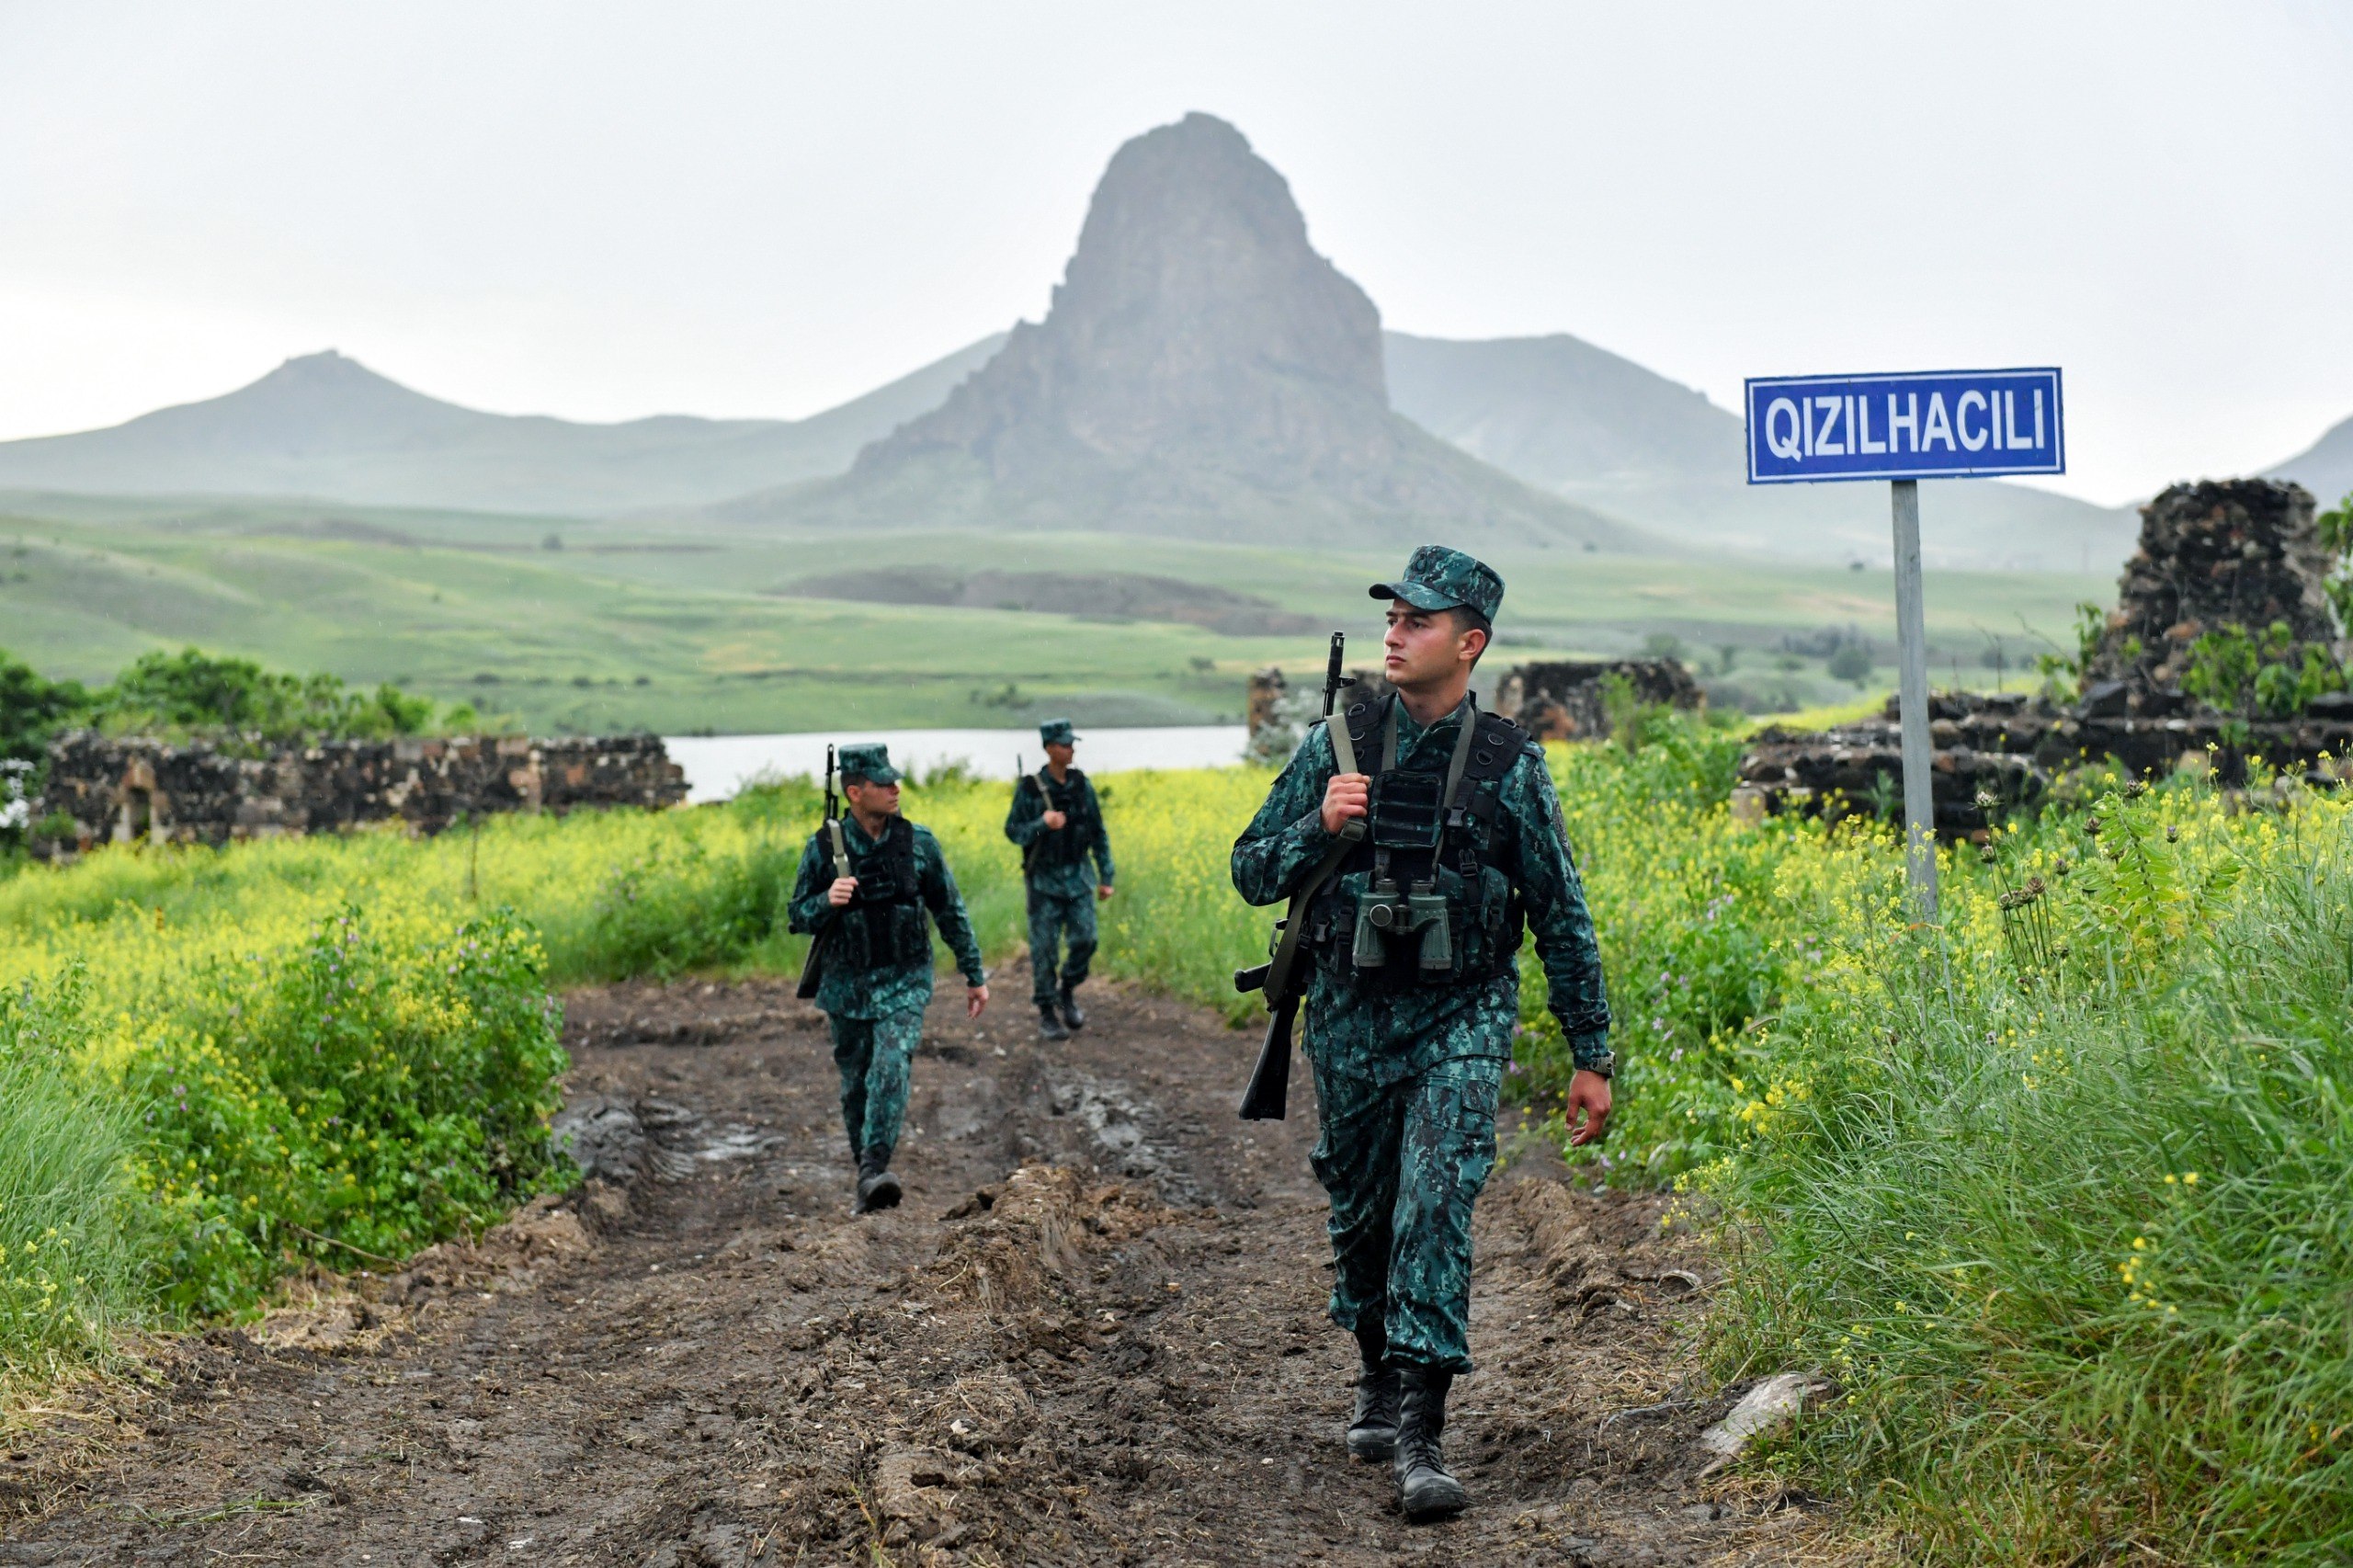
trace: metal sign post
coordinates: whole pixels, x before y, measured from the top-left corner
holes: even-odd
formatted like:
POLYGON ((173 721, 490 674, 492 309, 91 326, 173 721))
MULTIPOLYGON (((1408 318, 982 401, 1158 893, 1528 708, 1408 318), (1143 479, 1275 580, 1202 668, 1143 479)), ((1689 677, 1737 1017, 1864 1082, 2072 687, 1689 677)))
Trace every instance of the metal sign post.
POLYGON ((1907 882, 1923 919, 1932 922, 1938 918, 1937 867, 1933 824, 1932 757, 1928 700, 1917 480, 1898 480, 1892 483, 1895 592, 1899 649, 1899 708, 1905 828, 1907 882))
POLYGON ((1918 480, 2064 472, 2060 371, 2047 369, 1752 379, 1746 382, 1748 481, 1754 484, 1887 479, 1891 483, 1899 661, 1899 708, 1908 885, 1922 920, 1938 919, 1933 775, 1918 505, 1918 480))

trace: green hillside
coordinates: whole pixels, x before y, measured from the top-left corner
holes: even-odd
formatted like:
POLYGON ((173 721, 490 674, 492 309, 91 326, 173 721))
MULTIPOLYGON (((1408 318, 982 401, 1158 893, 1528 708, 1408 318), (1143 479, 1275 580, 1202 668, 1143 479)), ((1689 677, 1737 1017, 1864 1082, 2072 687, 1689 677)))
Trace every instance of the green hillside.
POLYGON ((290 359, 253 383, 216 398, 155 411, 108 429, 0 443, 0 486, 89 494, 291 495, 409 506, 603 514, 712 502, 756 489, 841 472, 863 446, 934 406, 1004 342, 996 333, 849 402, 799 421, 659 415, 608 425, 476 411, 419 393, 332 351, 290 359))
MULTIPOLYGON (((1017 723, 1050 707, 1097 724, 1235 721, 1250 669, 1320 665, 1323 634, 1235 637, 1194 625, 1101 616, 813 598, 784 592, 807 579, 910 565, 948 572, 1022 571, 1197 581, 1348 631, 1370 663, 1379 618, 1363 585, 1397 568, 1393 552, 1318 552, 1086 535, 938 534, 780 539, 719 528, 275 503, 110 501, 0 494, 0 643, 51 675, 101 681, 144 650, 186 644, 475 704, 543 733, 644 728, 665 732, 1017 723)), ((1782 640, 1854 626, 1888 664, 1893 633, 1889 576, 1882 571, 1638 559, 1549 551, 1501 561, 1511 584, 1496 657, 1628 653, 1671 636, 1711 663, 1733 644, 1737 669, 1812 702, 1855 689, 1826 679, 1821 656, 1780 653, 1782 640)), ((1927 597, 1939 679, 1956 658, 1974 665, 1989 632, 2005 635, 2016 663, 2024 622, 2058 637, 2076 599, 2109 597, 2109 583, 2081 576, 1931 573, 1927 597)))

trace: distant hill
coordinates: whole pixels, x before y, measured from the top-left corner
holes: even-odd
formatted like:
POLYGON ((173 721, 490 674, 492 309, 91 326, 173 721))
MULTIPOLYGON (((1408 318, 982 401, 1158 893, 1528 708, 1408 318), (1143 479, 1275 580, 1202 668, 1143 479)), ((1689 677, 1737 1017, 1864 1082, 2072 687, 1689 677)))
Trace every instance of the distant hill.
POLYGON ((208 494, 314 497, 364 504, 584 515, 706 504, 754 489, 843 472, 861 447, 932 407, 1004 343, 1001 333, 980 341, 849 403, 801 421, 715 420, 672 415, 608 425, 481 413, 416 392, 332 351, 290 359, 252 384, 215 399, 159 410, 108 430, 0 443, 0 487, 122 495, 208 494))
POLYGON ((2264 473, 2264 477, 2294 481, 2312 492, 2322 509, 2331 508, 2353 491, 2353 418, 2348 418, 2329 429, 2311 448, 2264 473))
MULTIPOLYGON (((1386 336, 1388 385, 1396 410, 1460 448, 1531 483, 1646 528, 1693 544, 1774 556, 1881 561, 1891 553, 1887 493, 1881 484, 1859 483, 1756 488, 1746 484, 1743 424, 1739 415, 1631 361, 1567 335, 1479 341, 1441 340, 1391 332, 1386 336)), ((1933 565, 2056 570, 2107 569, 2128 556, 2138 535, 2136 516, 2015 484, 1977 481, 1927 483, 1922 490, 1924 551, 1933 565)))
POLYGON ((1398 416, 1388 404, 1378 312, 1365 293, 1309 244, 1304 221, 1284 179, 1225 121, 1196 113, 1128 142, 1114 154, 1096 191, 1075 251, 1043 322, 1018 325, 1001 352, 936 409, 865 449, 843 477, 728 502, 709 514, 727 521, 816 528, 972 527, 1081 530, 1306 546, 1321 539, 1398 544, 1438 536, 1478 549, 1659 549, 1663 544, 1588 508, 1541 494, 1398 416))

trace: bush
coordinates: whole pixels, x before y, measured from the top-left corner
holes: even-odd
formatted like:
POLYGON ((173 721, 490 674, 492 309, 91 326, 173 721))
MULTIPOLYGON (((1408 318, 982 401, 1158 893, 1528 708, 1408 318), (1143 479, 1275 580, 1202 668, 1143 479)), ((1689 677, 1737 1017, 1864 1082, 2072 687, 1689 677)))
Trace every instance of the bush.
MULTIPOLYGON (((1753 1075, 1751 1028, 1778 1001, 1787 953, 1774 890, 1781 860, 1819 842, 1823 830, 1801 818, 1781 819, 1753 828, 1733 822, 1726 810, 1742 742, 1691 717, 1658 711, 1645 727, 1652 740, 1631 753, 1620 744, 1555 748, 1551 752, 1571 844, 1594 917, 1606 969, 1620 1062, 1611 1142, 1570 1156, 1599 1173, 1654 1183, 1718 1157, 1743 1140, 1746 1079, 1753 1075)), ((1540 1114, 1555 1108, 1574 1070, 1566 1044, 1549 1012, 1542 971, 1530 953, 1522 961, 1523 1036, 1517 1049, 1518 1082, 1540 1114)))
POLYGON ((296 676, 267 671, 252 661, 212 656, 189 647, 174 655, 153 651, 142 656, 89 700, 94 721, 114 733, 152 733, 254 736, 271 743, 307 743, 331 739, 373 739, 424 732, 435 722, 436 703, 385 683, 370 693, 354 690, 331 674, 296 676))
POLYGON ((2286 718, 2303 712, 2317 695, 2345 689, 2347 675, 2328 649, 2317 643, 2297 644, 2287 623, 2274 621, 2258 638, 2235 623, 2200 635, 2191 645, 2181 684, 2183 691, 2225 716, 2286 718))
POLYGON ((0 650, 0 760, 39 761, 51 734, 86 710, 90 698, 76 682, 51 682, 28 666, 0 650))
POLYGON ((255 965, 215 960, 193 971, 153 1028, 153 1042, 128 1056, 121 1080, 145 1127, 139 1177, 167 1221, 168 1244, 152 1260, 156 1298, 175 1308, 213 1314, 247 1304, 293 1261, 308 1258, 345 1271, 361 1261, 394 1259, 462 1228, 488 1225, 551 1174, 545 1122, 561 1103, 553 1085, 566 1065, 537 938, 504 910, 443 928, 367 918, 353 909, 314 926, 300 947, 255 965))

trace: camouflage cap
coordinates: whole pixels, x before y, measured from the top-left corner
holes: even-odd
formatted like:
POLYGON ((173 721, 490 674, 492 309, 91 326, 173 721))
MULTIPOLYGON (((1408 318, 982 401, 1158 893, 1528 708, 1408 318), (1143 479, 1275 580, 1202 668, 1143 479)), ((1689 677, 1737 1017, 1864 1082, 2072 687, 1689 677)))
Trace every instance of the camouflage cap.
POLYGON ((1073 721, 1065 717, 1043 721, 1040 726, 1040 741, 1047 744, 1074 744, 1078 738, 1074 733, 1073 721))
POLYGON ((1471 608, 1492 623, 1504 596, 1504 582, 1492 567, 1462 552, 1441 545, 1424 545, 1414 550, 1400 580, 1372 585, 1369 591, 1371 597, 1399 599, 1417 608, 1433 611, 1461 606, 1471 608))
POLYGON ((890 764, 887 744, 879 743, 842 745, 838 752, 838 768, 844 778, 859 778, 875 784, 892 784, 901 781, 902 774, 890 764))

